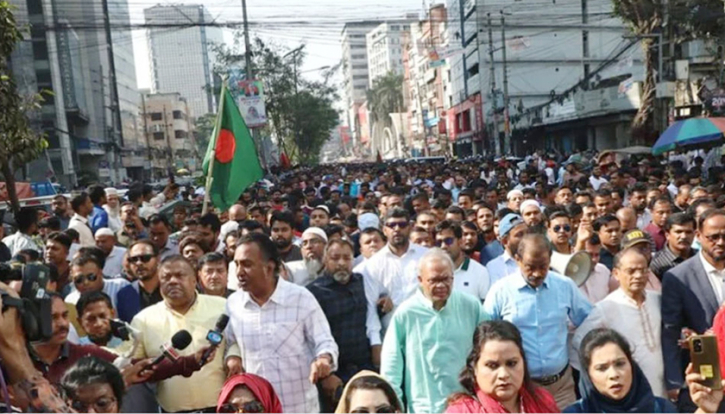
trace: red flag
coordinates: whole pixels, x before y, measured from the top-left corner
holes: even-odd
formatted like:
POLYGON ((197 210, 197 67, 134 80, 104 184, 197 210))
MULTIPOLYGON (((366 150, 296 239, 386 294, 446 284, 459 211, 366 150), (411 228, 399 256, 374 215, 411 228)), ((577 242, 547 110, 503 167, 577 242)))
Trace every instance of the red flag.
POLYGON ((376 160, 379 163, 383 163, 383 160, 380 152, 378 149, 376 160))
POLYGON ((284 151, 282 151, 280 157, 280 166, 285 169, 287 169, 289 168, 291 164, 289 159, 284 151))

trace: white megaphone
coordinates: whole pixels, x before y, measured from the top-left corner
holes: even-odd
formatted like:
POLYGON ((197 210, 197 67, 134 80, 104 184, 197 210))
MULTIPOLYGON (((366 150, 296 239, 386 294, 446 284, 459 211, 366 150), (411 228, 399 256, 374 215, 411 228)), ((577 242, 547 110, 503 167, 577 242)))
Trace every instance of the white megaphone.
POLYGON ((555 251, 552 253, 550 267, 553 270, 572 279, 577 286, 581 286, 588 280, 592 267, 592 262, 591 258, 587 252, 580 251, 570 255, 568 254, 562 254, 555 251))

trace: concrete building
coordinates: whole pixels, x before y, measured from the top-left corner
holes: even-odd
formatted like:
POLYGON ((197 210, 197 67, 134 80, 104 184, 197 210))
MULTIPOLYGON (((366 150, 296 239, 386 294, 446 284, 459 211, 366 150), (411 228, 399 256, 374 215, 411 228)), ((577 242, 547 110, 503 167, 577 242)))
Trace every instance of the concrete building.
MULTIPOLYGON (((152 93, 178 93, 187 99, 191 111, 190 116, 195 118, 210 113, 214 113, 216 109, 215 96, 209 87, 214 85, 213 69, 215 58, 211 45, 224 42, 221 28, 202 25, 185 28, 152 27, 148 31, 148 39, 151 67, 152 93)), ((187 25, 213 22, 213 18, 203 5, 158 5, 144 10, 146 24, 159 25, 187 25)))
POLYGON ((110 23, 115 26, 112 32, 113 55, 116 67, 116 83, 118 87, 121 127, 115 120, 115 103, 111 98, 111 74, 105 30, 75 29, 92 21, 103 21, 103 2, 87 0, 71 3, 55 0, 12 0, 18 24, 31 24, 29 41, 20 43, 11 57, 13 74, 21 93, 27 93, 48 90, 53 92, 53 96, 47 97, 40 114, 34 121, 47 136, 49 143, 48 155, 30 164, 27 180, 40 181, 53 176, 68 187, 76 184, 78 180, 119 183, 128 177, 127 171, 139 173, 143 166, 128 165, 128 170, 121 162, 122 147, 136 149, 140 145, 138 123, 138 100, 134 58, 129 29, 123 29, 130 24, 127 0, 109 2, 110 23), (44 30, 53 26, 56 30, 44 30))
POLYGON ((183 168, 193 172, 200 167, 198 153, 194 137, 194 125, 190 115, 190 107, 186 100, 178 93, 169 93, 165 94, 144 94, 142 100, 143 109, 142 110, 146 127, 146 140, 148 141, 152 156, 151 162, 152 178, 159 179, 167 176, 169 171, 175 172, 183 168))
MULTIPOLYGON (((553 100, 563 101, 574 97, 572 88, 580 83, 579 92, 606 86, 609 79, 616 85, 630 77, 635 82, 641 78, 642 68, 639 50, 636 46, 620 54, 632 40, 622 38, 630 33, 620 19, 612 17, 612 3, 608 0, 561 0, 554 3, 531 4, 510 0, 493 5, 481 0, 448 0, 450 39, 463 49, 462 55, 451 58, 452 103, 454 124, 461 131, 471 131, 474 142, 482 142, 474 148, 478 154, 482 149, 495 154, 497 142, 501 153, 530 150, 533 143, 541 141, 540 146, 555 145, 563 150, 579 148, 605 148, 624 138, 624 127, 631 119, 634 110, 612 107, 606 111, 581 113, 580 116, 595 117, 609 132, 597 138, 580 125, 539 133, 531 130, 547 118, 540 112, 553 100), (483 125, 466 114, 470 100, 483 103, 483 125), (489 42, 493 45, 493 62, 489 57, 489 42), (504 112, 505 102, 508 102, 508 122, 504 112), (506 128, 513 138, 507 143, 506 128), (501 9, 507 10, 502 21, 501 9), (503 98, 507 89, 508 101, 503 98), (501 39, 505 29, 505 42, 501 39)), ((593 123, 591 118, 583 124, 593 123)), ((457 147, 462 151, 466 145, 457 147)))
POLYGON ((369 87, 373 88, 375 80, 385 75, 390 72, 397 74, 402 74, 403 70, 402 59, 402 42, 403 34, 410 31, 411 24, 416 22, 412 20, 408 22, 388 22, 382 23, 370 32, 366 34, 366 43, 367 51, 369 87))

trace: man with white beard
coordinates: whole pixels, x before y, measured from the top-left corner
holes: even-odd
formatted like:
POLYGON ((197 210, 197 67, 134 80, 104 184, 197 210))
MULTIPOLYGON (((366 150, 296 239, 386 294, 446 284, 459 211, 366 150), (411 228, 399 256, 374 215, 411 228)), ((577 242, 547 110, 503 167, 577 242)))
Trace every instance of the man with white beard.
POLYGON ((286 263, 288 279, 292 282, 301 286, 305 286, 309 283, 317 278, 322 273, 324 266, 323 259, 325 250, 328 240, 326 233, 321 228, 315 227, 310 227, 303 232, 301 240, 301 251, 303 259, 286 263))

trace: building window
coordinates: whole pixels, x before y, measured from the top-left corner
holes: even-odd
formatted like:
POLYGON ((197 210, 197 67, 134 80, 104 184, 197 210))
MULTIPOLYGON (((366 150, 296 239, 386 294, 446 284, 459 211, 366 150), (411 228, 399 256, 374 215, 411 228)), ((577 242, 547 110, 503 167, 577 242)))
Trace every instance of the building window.
POLYGON ((156 132, 152 134, 154 135, 153 136, 154 140, 164 140, 164 133, 162 132, 156 132))
POLYGON ((180 139, 187 138, 187 131, 181 130, 175 130, 175 137, 176 139, 180 139))
POLYGON ((179 110, 174 110, 173 113, 173 118, 176 119, 184 119, 182 112, 179 110))
POLYGON ((152 122, 153 121, 161 121, 163 118, 163 114, 160 112, 154 112, 150 114, 152 122))

